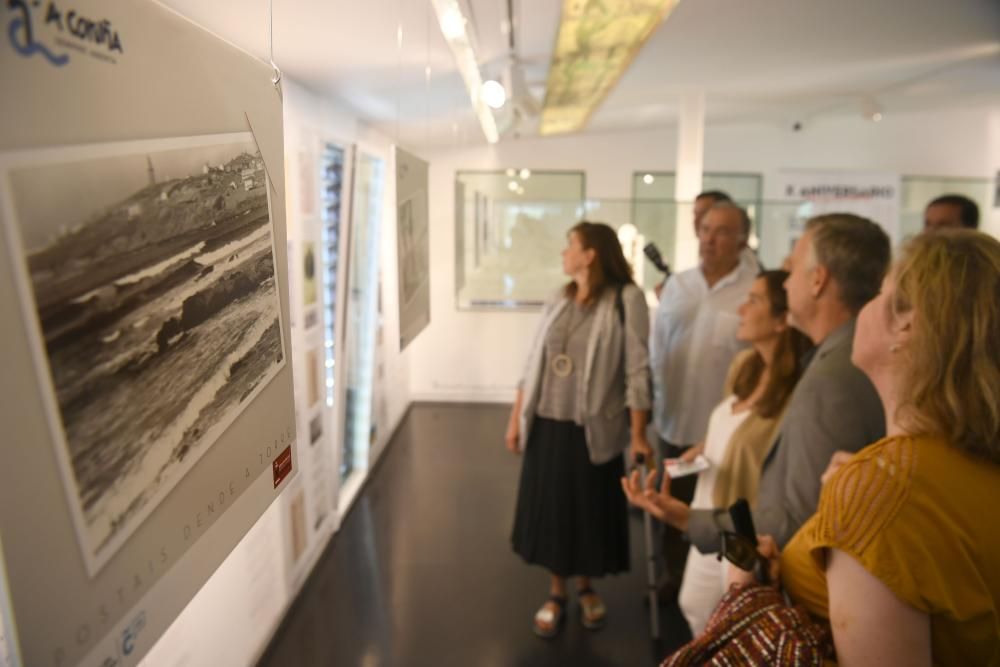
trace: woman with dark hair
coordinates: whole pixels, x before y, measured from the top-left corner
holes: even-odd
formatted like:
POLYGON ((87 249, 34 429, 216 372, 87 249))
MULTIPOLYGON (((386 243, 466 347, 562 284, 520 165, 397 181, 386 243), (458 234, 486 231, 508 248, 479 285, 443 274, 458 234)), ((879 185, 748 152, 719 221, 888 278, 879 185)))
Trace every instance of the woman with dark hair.
MULTIPOLYGON (((812 345, 807 337, 787 323, 788 306, 784 283, 788 275, 787 271, 773 270, 761 273, 752 285, 746 300, 739 309, 740 322, 736 338, 752 347, 739 354, 731 366, 726 386, 725 397, 712 413, 704 442, 685 453, 684 460, 692 460, 702 453, 713 466, 699 476, 692 504, 692 509, 727 507, 740 498, 755 501, 764 458, 772 444, 789 398, 804 368, 803 358, 812 345)), ((691 546, 679 594, 679 605, 695 636, 702 631, 711 613, 725 592, 724 571, 714 554, 703 554, 691 546)))
POLYGON ((520 384, 506 434, 506 445, 512 452, 524 454, 512 539, 513 549, 529 564, 541 565, 551 573, 550 596, 534 616, 534 633, 544 637, 556 636, 564 620, 567 597, 566 578, 576 577, 583 625, 589 629, 601 628, 607 612, 590 579, 628 571, 630 559, 626 501, 617 482, 624 472, 623 450, 631 443, 631 454, 652 454, 645 432, 650 404, 650 379, 647 344, 649 331, 648 308, 643 293, 632 281, 632 272, 613 229, 602 223, 581 222, 570 230, 562 257, 564 271, 572 280, 548 302, 520 384))

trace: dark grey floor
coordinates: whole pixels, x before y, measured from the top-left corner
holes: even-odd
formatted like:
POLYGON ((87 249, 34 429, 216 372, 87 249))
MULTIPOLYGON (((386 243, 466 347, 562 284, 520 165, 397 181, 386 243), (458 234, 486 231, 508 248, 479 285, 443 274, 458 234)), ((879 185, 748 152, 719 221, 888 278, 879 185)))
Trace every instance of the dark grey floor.
POLYGON ((573 603, 563 632, 555 640, 541 640, 531 633, 532 616, 547 594, 547 574, 540 568, 527 566, 512 553, 508 541, 521 460, 506 452, 501 441, 510 407, 473 405, 425 405, 412 408, 360 496, 259 663, 262 667, 460 665, 478 666, 551 665, 656 665, 669 649, 684 641, 687 630, 675 606, 661 611, 665 642, 656 647, 649 638, 649 617, 643 598, 645 587, 641 519, 632 516, 632 572, 596 583, 609 608, 608 626, 593 634, 579 626, 579 608, 573 603))

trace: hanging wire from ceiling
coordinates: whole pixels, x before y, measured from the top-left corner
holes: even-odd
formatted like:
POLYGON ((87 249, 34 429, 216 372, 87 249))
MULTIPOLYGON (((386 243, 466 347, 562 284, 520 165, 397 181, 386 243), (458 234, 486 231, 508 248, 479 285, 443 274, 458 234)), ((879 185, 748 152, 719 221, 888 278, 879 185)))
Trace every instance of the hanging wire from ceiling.
POLYGON ((428 1, 425 5, 425 106, 424 115, 425 125, 424 140, 425 146, 429 144, 430 132, 430 80, 431 76, 430 53, 430 17, 432 9, 428 1))
POLYGON ((273 23, 273 0, 268 0, 269 12, 269 62, 273 69, 273 73, 271 81, 274 86, 280 90, 280 86, 279 86, 282 76, 281 72, 274 60, 274 56, 273 23))
POLYGON ((400 142, 400 124, 401 102, 402 76, 402 55, 403 31, 401 5, 401 0, 396 0, 397 32, 396 31, 397 54, 397 74, 396 97, 395 130, 395 143, 397 147, 400 142))

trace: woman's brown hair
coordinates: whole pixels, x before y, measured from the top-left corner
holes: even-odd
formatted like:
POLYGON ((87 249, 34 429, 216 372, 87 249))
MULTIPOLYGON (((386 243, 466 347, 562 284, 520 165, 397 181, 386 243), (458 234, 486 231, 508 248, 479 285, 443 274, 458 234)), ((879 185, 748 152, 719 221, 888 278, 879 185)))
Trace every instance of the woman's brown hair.
MULTIPOLYGON (((607 285, 616 286, 633 282, 631 265, 626 260, 616 233, 609 225, 597 222, 582 221, 569 230, 568 234, 576 234, 583 248, 595 250, 595 261, 590 264, 588 282, 589 290, 588 301, 593 301, 607 285)), ((577 284, 571 280, 565 287, 564 292, 567 298, 575 298, 577 291, 577 284)))
MULTIPOLYGON (((753 409, 760 417, 773 418, 780 415, 804 369, 803 357, 812 347, 811 341, 797 329, 788 326, 779 336, 770 368, 766 387, 760 399, 755 404, 753 409)), ((738 369, 733 384, 733 391, 739 400, 745 400, 752 395, 767 365, 760 353, 755 351, 738 369)), ((757 278, 765 281, 771 316, 778 318, 785 318, 788 312, 787 295, 783 285, 789 272, 781 270, 762 271, 757 278)))
POLYGON ((906 247, 894 271, 895 290, 890 304, 891 318, 913 311, 910 340, 895 354, 902 355, 902 375, 898 378, 897 417, 907 432, 941 435, 961 450, 1000 464, 1000 242, 988 235, 970 230, 942 230, 917 236, 906 247))

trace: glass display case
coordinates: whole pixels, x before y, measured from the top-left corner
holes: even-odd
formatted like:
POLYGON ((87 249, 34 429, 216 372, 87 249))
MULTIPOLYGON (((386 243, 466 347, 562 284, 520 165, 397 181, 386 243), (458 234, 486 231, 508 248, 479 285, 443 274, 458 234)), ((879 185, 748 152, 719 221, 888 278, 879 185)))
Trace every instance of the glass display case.
POLYGON ((993 203, 993 182, 987 179, 959 178, 950 178, 930 176, 903 176, 902 181, 900 219, 900 238, 904 241, 922 231, 924 210, 929 202, 938 197, 947 194, 959 194, 970 198, 978 204, 981 219, 988 214, 993 203))
MULTIPOLYGON (((664 277, 646 258, 643 249, 648 242, 655 242, 667 263, 675 265, 674 239, 677 209, 690 210, 691 203, 672 200, 637 201, 629 199, 592 198, 581 200, 533 200, 494 202, 488 212, 491 244, 476 246, 468 235, 456 239, 456 269, 459 309, 527 309, 540 307, 567 278, 562 271, 561 256, 567 231, 581 219, 609 224, 616 230, 626 256, 632 265, 636 282, 650 292, 664 277), (673 215, 635 215, 635 211, 645 206, 674 211, 673 215)), ((801 217, 803 213, 801 202, 760 202, 754 226, 757 231, 757 250, 760 261, 767 267, 779 267, 802 232, 801 217)), ((475 207, 483 204, 467 197, 466 215, 475 215, 475 207)))
POLYGON ((537 171, 510 168, 496 171, 459 171, 456 176, 455 222, 456 226, 456 297, 459 309, 536 307, 551 293, 551 284, 559 279, 558 252, 563 247, 565 232, 582 217, 585 183, 583 172, 537 171), (556 265, 539 261, 556 247, 556 265))

